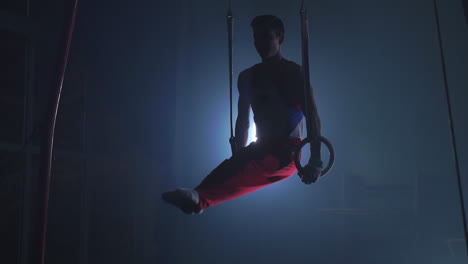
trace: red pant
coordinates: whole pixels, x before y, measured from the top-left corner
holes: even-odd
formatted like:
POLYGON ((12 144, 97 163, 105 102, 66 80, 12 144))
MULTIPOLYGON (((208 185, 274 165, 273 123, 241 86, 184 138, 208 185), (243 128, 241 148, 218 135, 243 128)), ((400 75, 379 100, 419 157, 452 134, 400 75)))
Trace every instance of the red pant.
POLYGON ((195 189, 199 195, 201 209, 216 205, 224 201, 230 200, 254 191, 290 177, 296 172, 293 154, 291 150, 301 142, 300 138, 294 138, 285 142, 275 143, 270 142, 266 143, 261 143, 255 142, 244 148, 230 158, 225 160, 208 175, 195 189))

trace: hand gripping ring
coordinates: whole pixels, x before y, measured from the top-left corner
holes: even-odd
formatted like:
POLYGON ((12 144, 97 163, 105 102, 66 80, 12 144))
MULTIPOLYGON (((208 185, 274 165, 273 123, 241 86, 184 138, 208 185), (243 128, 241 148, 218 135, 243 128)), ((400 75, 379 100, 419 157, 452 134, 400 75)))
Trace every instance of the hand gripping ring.
MULTIPOLYGON (((335 158, 335 153, 332 145, 330 141, 324 137, 320 135, 319 140, 325 144, 329 151, 329 160, 327 166, 321 171, 321 175, 319 176, 323 176, 327 174, 333 166, 335 158)), ((296 168, 297 166, 298 171, 301 171, 303 168, 300 162, 299 156, 303 147, 308 143, 310 143, 313 141, 308 137, 301 141, 301 142, 297 147, 294 154, 295 162, 296 168)))

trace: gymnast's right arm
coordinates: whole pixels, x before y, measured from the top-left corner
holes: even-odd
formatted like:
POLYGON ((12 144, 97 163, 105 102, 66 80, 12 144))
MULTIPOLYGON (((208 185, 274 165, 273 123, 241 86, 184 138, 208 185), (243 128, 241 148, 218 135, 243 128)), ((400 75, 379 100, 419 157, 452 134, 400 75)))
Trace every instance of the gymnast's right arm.
POLYGON ((236 146, 236 151, 246 146, 247 144, 249 126, 250 110, 250 100, 248 91, 249 87, 249 83, 246 77, 246 72, 244 71, 239 74, 238 81, 238 89, 239 93, 238 106, 238 116, 236 122, 235 128, 236 146))

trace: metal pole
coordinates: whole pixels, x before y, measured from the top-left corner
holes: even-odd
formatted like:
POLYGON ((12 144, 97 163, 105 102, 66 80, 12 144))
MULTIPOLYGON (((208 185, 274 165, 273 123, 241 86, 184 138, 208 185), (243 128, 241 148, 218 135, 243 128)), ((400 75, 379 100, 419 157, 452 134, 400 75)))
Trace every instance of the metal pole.
POLYGON ((41 143, 41 160, 39 173, 40 189, 40 198, 39 225, 40 239, 38 247, 40 250, 40 259, 38 263, 45 264, 46 245, 47 231, 48 211, 50 188, 50 181, 52 157, 54 134, 55 130, 56 118, 63 84, 68 58, 77 11, 78 0, 74 0, 72 12, 65 41, 65 45, 56 86, 52 93, 52 97, 49 103, 46 126, 47 130, 41 143))
POLYGON ((462 185, 457 147, 454 127, 453 124, 453 119, 451 102, 450 95, 448 87, 448 83, 443 46, 440 28, 439 16, 437 4, 436 0, 433 0, 435 16, 438 36, 438 42, 440 50, 440 55, 442 67, 445 94, 447 105, 449 120, 450 133, 455 166, 458 184, 458 189, 460 201, 464 231, 465 239, 466 253, 468 258, 468 236, 466 218, 462 185))

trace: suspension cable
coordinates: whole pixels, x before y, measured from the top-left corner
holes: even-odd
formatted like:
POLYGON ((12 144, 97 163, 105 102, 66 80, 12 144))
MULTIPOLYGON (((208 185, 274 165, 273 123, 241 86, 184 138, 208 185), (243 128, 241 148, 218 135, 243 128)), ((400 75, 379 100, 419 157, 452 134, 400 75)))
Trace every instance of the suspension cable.
POLYGON ((230 101, 230 138, 229 140, 231 147, 232 154, 234 155, 236 142, 235 141, 233 129, 233 102, 232 104, 233 98, 232 94, 233 72, 233 47, 232 43, 233 41, 233 17, 231 7, 231 1, 229 0, 229 5, 227 14, 226 18, 227 22, 228 40, 229 65, 229 79, 230 101))

